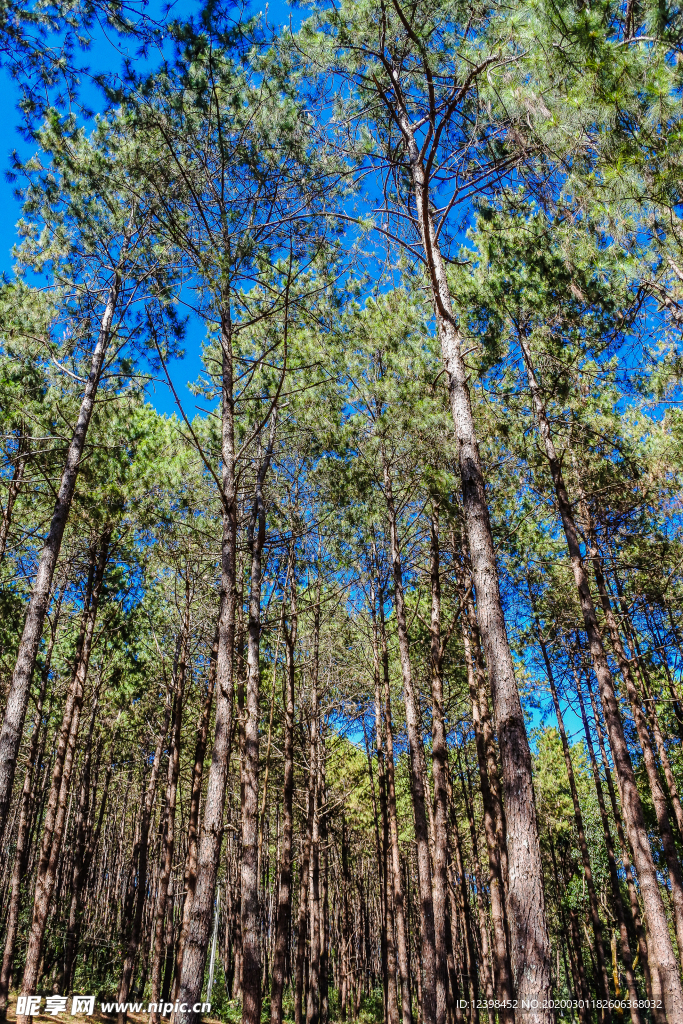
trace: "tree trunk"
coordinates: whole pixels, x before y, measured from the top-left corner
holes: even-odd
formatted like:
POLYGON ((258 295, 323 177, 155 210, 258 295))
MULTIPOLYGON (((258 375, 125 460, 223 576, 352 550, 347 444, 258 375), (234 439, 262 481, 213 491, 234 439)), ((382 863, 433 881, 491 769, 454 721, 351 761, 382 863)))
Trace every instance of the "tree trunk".
POLYGON ((233 391, 233 353, 229 307, 222 309, 221 333, 222 367, 222 476, 223 528, 221 556, 221 596, 217 669, 216 724, 199 847, 197 881, 182 966, 179 1001, 189 1008, 173 1014, 173 1024, 194 1024, 200 1016, 191 1008, 200 1000, 207 952, 213 920, 216 881, 223 835, 223 821, 232 733, 234 688, 233 675, 233 654, 236 602, 237 492, 235 472, 235 411, 233 391))
MULTIPOLYGON (((580 686, 577 679, 577 694, 579 701, 586 742, 592 769, 605 841, 615 914, 619 928, 622 957, 631 1006, 630 1008, 632 1024, 641 1024, 641 1017, 638 1007, 639 996, 633 971, 633 961, 629 941, 628 931, 622 898, 614 849, 602 787, 580 686)), ((642 966, 647 970, 647 956, 642 966)))
POLYGON ((72 883, 72 895, 65 946, 65 958, 63 991, 72 991, 75 962, 82 923, 82 907, 83 891, 87 882, 92 860, 99 841, 107 804, 113 766, 111 758, 106 772, 97 823, 88 840, 83 852, 82 860, 75 859, 72 883))
MULTIPOLYGON (((132 860, 133 868, 137 875, 134 911, 126 946, 126 953, 118 989, 117 1000, 120 1004, 126 1003, 130 994, 135 963, 142 937, 145 902, 147 891, 147 869, 149 854, 149 834, 162 751, 169 725, 171 712, 171 699, 169 690, 167 696, 163 723, 158 736, 149 780, 143 804, 140 822, 138 841, 133 850, 132 860)), ((119 1010, 116 1024, 125 1024, 127 1014, 119 1010)))
POLYGON ((242 777, 244 789, 242 821, 241 899, 242 961, 242 1019, 245 1024, 260 1024, 261 1006, 260 920, 259 907, 258 849, 259 726, 260 664, 259 660, 261 621, 262 554, 266 527, 266 516, 263 489, 275 442, 276 410, 272 409, 268 445, 258 467, 252 516, 248 533, 248 545, 251 554, 246 697, 246 716, 244 726, 245 748, 242 777))
POLYGON ((44 667, 41 676, 41 684, 36 706, 32 733, 27 756, 27 765, 21 797, 17 841, 11 881, 11 895, 6 930, 5 944, 0 979, 0 1017, 5 1018, 10 980, 12 973, 21 899, 21 886, 26 867, 31 817, 36 795, 37 768, 41 762, 47 735, 48 721, 43 729, 42 719, 44 699, 54 646, 61 603, 60 599, 52 630, 44 667))
MULTIPOLYGON (((591 522, 589 517, 588 528, 589 551, 593 564, 595 579, 612 645, 627 692, 643 756, 669 874, 674 919, 680 959, 683 963, 683 877, 678 857, 665 794, 661 784, 653 748, 647 724, 629 662, 624 651, 617 623, 612 610, 591 522)), ((678 798, 675 782, 671 776, 673 790, 671 795, 675 805, 678 798)))
POLYGON ((309 982, 307 995, 306 1024, 318 1024, 319 1010, 320 932, 319 907, 319 824, 318 801, 318 776, 319 720, 318 687, 320 618, 320 580, 318 577, 314 610, 313 635, 313 647, 311 671, 311 702, 309 726, 309 819, 311 823, 311 835, 309 861, 308 896, 309 920, 309 982))
POLYGON ((380 587, 379 594, 379 614, 384 696, 384 720, 387 751, 386 764, 387 792, 387 804, 391 858, 390 869, 392 884, 393 907, 396 929, 396 949, 399 975, 401 986, 401 1016, 402 1024, 412 1024, 412 1015, 408 945, 400 855, 395 784, 395 766, 393 748, 393 733, 389 671, 389 661, 384 612, 384 596, 380 587))
MULTIPOLYGON (((179 642, 178 659, 174 669, 174 714, 169 755, 163 823, 161 861, 157 885, 157 894, 155 916, 151 986, 151 1002, 158 1007, 161 997, 162 973, 166 957, 164 926, 169 903, 168 895, 173 863, 175 844, 175 819, 180 761, 180 746, 190 627, 191 601, 189 582, 186 581, 185 607, 179 642)), ((161 1013, 158 1008, 150 1014, 151 1024, 159 1024, 161 1013)))
POLYGON ((350 956, 351 934, 349 904, 350 875, 348 861, 347 827, 345 817, 342 810, 341 833, 341 867, 342 911, 341 932, 342 944, 342 975, 340 999, 341 1020, 345 1022, 347 1018, 347 1007, 349 1002, 351 987, 350 956))
POLYGON ((311 839, 313 824, 313 810, 311 797, 309 792, 307 823, 305 834, 302 838, 302 849, 300 862, 299 903, 295 968, 295 980, 294 1003, 295 1024, 303 1024, 304 973, 307 932, 308 912, 309 871, 311 839))
POLYGON ((320 818, 320 846, 322 853, 320 912, 320 999, 319 1016, 320 1024, 329 1024, 329 987, 328 983, 329 967, 329 887, 328 817, 326 776, 326 754, 324 734, 321 730, 319 741, 320 745, 319 768, 320 818))
POLYGON ((424 757, 419 711, 413 685, 399 543, 391 476, 385 455, 383 466, 384 489, 389 521, 391 552, 400 658, 404 691, 409 750, 411 791, 413 808, 420 902, 421 946, 421 963, 424 976, 422 1009, 424 1024, 436 1024, 436 958, 433 901, 431 879, 431 864, 423 779, 425 774, 424 757))
MULTIPOLYGON (((69 918, 64 945, 64 956, 58 984, 58 991, 68 990, 66 985, 70 976, 73 957, 74 935, 76 924, 76 914, 77 892, 80 885, 80 878, 87 839, 87 825, 90 808, 90 789, 94 731, 98 707, 99 686, 94 696, 81 773, 80 789, 75 822, 73 846, 74 850, 74 863, 71 875, 72 882, 69 918)), ((98 760, 101 754, 101 740, 96 755, 98 760)))
POLYGON ((549 1024, 556 1016, 546 1003, 552 999, 550 943, 546 921, 542 864, 532 776, 531 754, 504 620, 492 533, 468 383, 469 376, 462 354, 462 341, 454 316, 445 265, 438 243, 430 210, 430 189, 420 145, 403 100, 400 83, 394 71, 390 72, 396 95, 396 114, 409 158, 418 221, 426 260, 447 381, 450 407, 455 426, 466 528, 476 595, 476 608, 492 690, 495 717, 503 770, 509 865, 508 909, 511 938, 511 960, 520 1013, 530 1024, 549 1024))
POLYGON ((524 358, 535 411, 554 485, 596 676, 598 680, 603 708, 614 759, 622 806, 640 884, 648 927, 648 950, 654 997, 663 1001, 669 1024, 683 1024, 683 989, 670 936, 664 907, 644 821, 643 810, 625 737, 612 677, 605 653, 580 548, 578 533, 561 468, 555 449, 546 412, 534 371, 528 342, 523 333, 518 334, 524 358))
POLYGON ((462 633, 472 710, 483 811, 484 834, 486 839, 489 869, 489 886, 493 932, 493 973, 498 1000, 504 1005, 500 1012, 503 1020, 511 1023, 514 1019, 514 1010, 508 1006, 513 1000, 512 978, 507 939, 505 898, 501 859, 501 838, 498 827, 498 821, 501 815, 496 809, 490 781, 486 744, 482 723, 481 704, 481 691, 486 681, 480 678, 477 686, 477 676, 483 676, 483 669, 479 662, 475 662, 466 623, 462 621, 462 633))
POLYGON ((292 850, 293 828, 294 759, 295 662, 294 657, 298 624, 295 581, 292 577, 290 603, 290 621, 289 628, 284 624, 284 633, 286 648, 286 675, 285 679, 283 737, 284 774, 283 787, 283 827, 280 851, 279 880, 275 944, 272 973, 270 1015, 271 1024, 283 1024, 283 997, 292 912, 292 850))
POLYGON ((204 764, 216 677, 216 667, 218 648, 218 625, 217 625, 211 652, 206 693, 201 716, 197 728, 187 835, 187 849, 183 875, 185 892, 183 904, 181 928, 177 948, 175 966, 175 983, 173 997, 173 1003, 178 999, 183 957, 191 915, 192 904, 196 887, 198 846, 198 827, 204 764))
POLYGON ((492 1006, 496 997, 491 976, 488 933, 489 929, 487 909, 484 900, 477 836, 473 806, 471 781, 469 767, 465 765, 467 776, 467 789, 461 775, 461 779, 469 826, 472 849, 472 867, 475 881, 479 928, 481 957, 479 968, 482 978, 486 1001, 492 1006))
MULTIPOLYGON (((463 948, 468 984, 469 1004, 468 1008, 470 1021, 475 1024, 478 1018, 479 991, 476 950, 468 897, 467 879, 465 874, 460 835, 458 830, 451 782, 449 780, 450 792, 451 818, 451 830, 454 838, 455 870, 457 877, 457 886, 451 887, 457 892, 458 898, 454 910, 459 912, 463 942, 463 948)), ((465 794, 464 781, 461 774, 461 783, 465 794)), ((467 803, 467 794, 465 798, 467 803)))
POLYGON ((430 667, 432 699, 432 769, 434 789, 434 826, 433 830, 434 852, 433 889, 435 942, 436 992, 436 1024, 446 1024, 448 1009, 448 969, 446 935, 448 878, 447 788, 448 756, 443 704, 443 673, 444 641, 441 635, 441 601, 439 535, 439 510, 437 501, 433 501, 430 529, 431 618, 430 629, 430 667))
MULTIPOLYGON (((595 698, 588 682, 588 688, 601 757, 610 799, 610 803, 620 845, 623 866, 628 888, 631 913, 638 941, 639 954, 645 979, 648 999, 654 1001, 645 932, 640 915, 640 906, 632 870, 629 851, 623 827, 622 817, 617 802, 610 766, 607 757, 595 698)), ((655 1007, 652 1013, 657 1024, 664 1024, 665 1017, 663 1009, 655 1007)), ((580 693, 580 687, 577 683, 577 689, 580 693)))
MULTIPOLYGON (((575 822, 585 881, 588 892, 598 969, 599 998, 608 1002, 610 998, 609 978, 604 949, 602 922, 600 918, 598 902, 583 821, 569 745, 567 737, 551 664, 541 630, 530 582, 527 580, 537 636, 544 660, 560 735, 573 805, 575 822)), ((601 1015, 603 1020, 611 1020, 611 1013, 604 1007, 601 1015)))
MULTIPOLYGON (((381 838, 377 836, 379 857, 378 870, 382 891, 383 931, 386 1016, 387 1024, 399 1024, 398 1007, 398 997, 396 981, 396 954, 394 936, 394 917, 390 876, 392 871, 389 850, 389 825, 387 801, 387 774, 384 751, 381 676, 380 663, 381 661, 377 619, 375 585, 373 580, 371 587, 371 609, 373 636, 373 667, 375 730, 380 810, 382 827, 381 838)), ((373 542, 373 554, 377 557, 373 542)))
MULTIPOLYGON (((67 698, 45 821, 36 881, 32 920, 30 929, 21 994, 27 996, 35 993, 39 979, 39 971, 45 928, 55 886, 65 827, 74 757, 99 601, 109 552, 110 534, 108 529, 100 540, 97 564, 93 577, 92 592, 84 614, 85 622, 78 651, 76 668, 67 698)), ((19 1018, 24 1024, 25 1018, 19 1018)))

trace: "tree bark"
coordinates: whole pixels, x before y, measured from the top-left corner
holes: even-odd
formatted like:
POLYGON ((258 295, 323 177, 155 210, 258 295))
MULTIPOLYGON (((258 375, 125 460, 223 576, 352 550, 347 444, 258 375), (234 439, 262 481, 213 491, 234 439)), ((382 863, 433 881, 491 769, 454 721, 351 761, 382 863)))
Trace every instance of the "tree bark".
POLYGON ((300 861, 299 902, 295 967, 294 1006, 295 1024, 303 1024, 303 1018, 304 972, 307 934, 309 878, 311 839, 313 824, 313 808, 310 790, 310 774, 309 776, 308 814, 305 834, 302 838, 302 848, 300 861))
POLYGON ((73 986, 75 962, 81 930, 83 911, 82 905, 84 888, 87 882, 94 854, 97 848, 102 828, 108 797, 114 762, 110 759, 106 773, 96 826, 84 845, 82 858, 75 857, 72 881, 72 897, 70 906, 69 919, 65 943, 64 982, 61 990, 70 992, 73 986))
MULTIPOLYGON (((396 954, 394 936, 394 917, 390 876, 392 871, 389 850, 389 825, 387 801, 387 773, 384 746, 384 720, 382 710, 381 661, 377 619, 375 584, 373 579, 371 586, 371 611, 373 635, 373 669, 374 691, 375 739, 378 768, 378 784, 381 822, 382 826, 381 839, 378 833, 378 875, 381 886, 385 981, 386 1024, 399 1024, 396 976, 396 954)), ((376 552, 373 545, 373 552, 376 560, 376 552)))
MULTIPOLYGON (((679 957, 683 963, 683 877, 678 857, 665 794, 660 779, 647 724, 629 662, 625 654, 607 590, 599 554, 591 522, 589 517, 588 526, 589 554, 592 560, 596 583, 612 645, 622 677, 626 685, 627 692, 642 752, 668 869, 676 934, 679 950, 679 957)), ((678 796, 672 775, 672 800, 678 796)))
MULTIPOLYGON (((654 1001, 645 932, 640 915, 640 906, 632 870, 630 855, 624 830, 622 816, 617 802, 610 765, 608 761, 600 723, 598 708, 589 682, 588 688, 598 742, 614 820, 620 845, 621 857, 628 888, 631 913, 638 941, 639 956, 642 963, 648 999, 654 1001)), ((664 1024, 664 1011, 654 1006, 653 1015, 658 1024, 664 1024)), ((577 683, 577 689, 580 693, 580 687, 577 683)))
POLYGON ((177 946, 175 965, 175 982, 173 996, 173 1003, 177 1000, 178 996, 184 951, 190 919, 197 878, 198 830, 204 763, 206 752, 208 733, 216 679, 216 667, 218 647, 218 625, 217 625, 210 657, 207 686, 202 712, 197 728, 187 834, 187 849, 183 874, 185 891, 183 904, 181 928, 177 946))
POLYGON ((481 875, 481 868, 478 850, 477 834, 472 803, 472 790, 469 769, 465 764, 467 776, 467 789, 461 774, 461 779, 467 814, 472 848, 472 865, 476 888, 476 895, 478 915, 481 957, 479 967, 484 989, 485 997, 489 1005, 493 1005, 496 998, 491 973, 489 950, 489 929, 487 909, 485 905, 481 875))
POLYGON ((489 888, 493 929, 493 972, 498 1001, 506 1005, 500 1011, 504 1021, 514 1022, 514 1011, 510 1005, 513 1000, 512 978, 507 939, 505 896, 501 859, 501 846, 505 839, 499 833, 498 822, 502 814, 497 811, 490 781, 486 740, 482 726, 481 693, 486 681, 480 678, 477 686, 477 676, 483 676, 483 669, 479 662, 475 662, 466 623, 462 621, 462 633, 472 711, 483 811, 484 834, 486 839, 489 869, 489 888))

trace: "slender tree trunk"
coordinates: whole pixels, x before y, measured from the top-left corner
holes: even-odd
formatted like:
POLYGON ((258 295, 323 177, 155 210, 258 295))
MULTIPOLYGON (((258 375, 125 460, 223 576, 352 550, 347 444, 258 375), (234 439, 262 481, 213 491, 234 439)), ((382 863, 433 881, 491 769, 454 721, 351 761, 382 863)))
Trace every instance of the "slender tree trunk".
POLYGON ((473 663, 473 653, 466 625, 463 620, 462 632, 473 716, 473 723, 483 809, 483 821, 489 862, 489 886, 493 931, 493 969, 497 998, 505 1006, 500 1010, 504 1021, 514 1021, 514 1010, 508 1006, 513 1000, 511 969, 507 942, 506 913, 501 857, 501 838, 497 826, 500 815, 496 813, 495 801, 490 783, 486 745, 482 722, 480 693, 482 682, 477 687, 476 676, 484 674, 481 665, 473 663))
POLYGON ((580 1002, 578 1009, 578 1014, 581 1024, 590 1024, 592 1017, 590 1010, 590 995, 586 979, 584 964, 575 908, 570 906, 570 926, 568 930, 564 922, 565 910, 564 906, 563 879, 559 872, 551 830, 549 840, 551 859, 557 902, 560 909, 565 934, 567 939, 576 995, 580 1002))
POLYGON ((319 1016, 320 1024, 328 1024, 329 1018, 329 887, 328 816, 326 777, 326 753, 324 732, 321 731, 320 740, 319 770, 320 814, 320 846, 322 855, 320 909, 320 1005, 319 1016))
POLYGON ((467 791, 463 785, 463 789, 469 826, 472 849, 472 865, 476 888, 477 908, 478 912, 481 956, 480 968, 486 1000, 492 1006, 496 998, 491 973, 489 951, 489 930, 487 909, 485 905, 481 877, 481 868, 478 850, 477 834, 472 803, 470 775, 468 766, 466 764, 467 780, 467 791))
POLYGON ((294 1006, 295 1024, 303 1024, 304 973, 307 933, 310 852, 313 823, 313 810, 311 797, 309 792, 307 822, 306 831, 302 841, 302 849, 300 863, 299 898, 299 907, 297 929, 297 944, 296 949, 294 1006))
POLYGON ((55 886, 65 828, 73 764, 99 600, 109 552, 110 533, 107 529, 101 539, 96 569, 93 576, 92 590, 84 612, 84 625, 78 650, 76 668, 67 698, 45 821, 35 889, 32 920, 30 928, 21 995, 34 995, 38 983, 44 933, 55 886))
POLYGON ((430 529, 430 557, 431 599, 430 648, 432 704, 432 770, 434 786, 434 861, 433 886, 436 968, 436 1024, 446 1024, 448 1009, 448 969, 446 935, 448 876, 447 789, 448 757, 443 702, 443 671, 444 641, 441 635, 441 601, 439 535, 439 510, 437 501, 433 501, 430 529))
MULTIPOLYGON (((463 945, 468 982, 469 1006, 469 1018, 472 1024, 476 1024, 478 1017, 479 991, 476 950, 468 897, 467 877, 465 873, 461 840, 457 824, 452 788, 452 783, 449 782, 450 788, 451 822, 451 829, 454 840, 455 870, 457 874, 458 894, 458 907, 460 915, 463 945)), ((464 781, 461 774, 461 782, 464 791, 464 781)))
POLYGON ((307 997, 306 1024, 318 1024, 319 1014, 320 929, 319 912, 319 828, 318 795, 319 718, 318 691, 320 614, 320 579, 318 579, 314 609, 313 636, 313 650, 311 670, 311 703, 309 727, 309 818, 311 822, 311 838, 310 845, 308 891, 309 923, 309 981, 307 997))
POLYGON ((412 1015, 408 945, 400 858, 395 783, 395 766, 393 748, 393 733, 389 671, 389 658, 384 615, 384 595, 380 588, 379 593, 379 615, 384 697, 384 720, 387 751, 386 764, 387 792, 387 804, 391 857, 390 872, 392 880, 393 907, 396 929, 396 946, 398 969, 401 986, 401 1016, 402 1024, 412 1024, 412 1015))
MULTIPOLYGON (((171 698, 169 690, 167 694, 163 723, 158 736, 149 780, 145 794, 140 821, 138 840, 133 850, 132 860, 133 868, 137 875, 133 916, 126 944, 126 952, 116 1000, 121 1004, 126 1004, 131 991, 135 963, 142 937, 144 912, 147 892, 147 870, 149 854, 149 835, 162 752, 169 725, 171 713, 171 698)), ((127 1014, 119 1010, 117 1024, 125 1024, 127 1014)))
POLYGON ((424 975, 423 996, 423 1024, 436 1024, 436 958, 433 901, 431 879, 431 866, 424 786, 424 751, 421 732, 419 711, 413 685, 399 543, 391 476, 388 463, 384 456, 383 472, 385 497, 389 519, 391 552, 400 658, 404 690, 410 762, 410 774, 418 871, 418 884, 420 895, 420 914, 422 953, 421 962, 424 975))
POLYGON ((552 436, 540 389, 535 376, 529 345, 524 333, 520 330, 519 337, 535 411, 554 485, 595 672, 599 685, 604 714, 614 758, 622 806, 640 884, 648 927, 649 960, 655 998, 663 1001, 670 1024, 683 1024, 683 988, 669 932, 664 905, 659 887, 630 755, 624 733, 612 676, 606 657, 580 548, 578 533, 552 436))
POLYGON ((473 704, 473 717, 476 711, 477 726, 482 738, 485 761, 486 787, 489 812, 493 820, 499 866, 498 873, 502 882, 503 892, 501 910, 506 942, 500 949, 507 948, 507 974, 509 978, 510 991, 512 991, 512 970, 509 959, 509 928, 506 905, 508 886, 508 867, 507 834, 498 763, 497 749, 489 706, 489 689, 481 644, 481 639, 471 583, 471 565, 466 547, 459 545, 466 571, 460 578, 460 586, 469 628, 467 640, 476 687, 471 693, 471 698, 477 705, 476 710, 473 704))
POLYGON ((242 824, 241 894, 242 938, 242 1019, 245 1024, 259 1024, 261 1012, 261 991, 260 932, 258 858, 258 830, 259 743, 260 647, 261 617, 262 555, 266 526, 266 518, 263 487, 275 443, 276 412, 273 408, 267 449, 261 460, 257 472, 253 511, 248 536, 248 544, 251 555, 251 571, 249 607, 246 701, 246 715, 244 727, 245 749, 242 777, 244 789, 242 824))
POLYGON ((198 830, 204 763, 206 752, 208 733, 216 679, 216 667, 218 648, 218 625, 217 625, 210 658, 207 687, 202 712, 197 729, 187 834, 187 850, 184 868, 184 884, 185 892, 183 904, 181 928, 177 946, 175 965, 175 981, 173 1003, 178 999, 183 957, 191 916, 192 906, 197 880, 198 830))
POLYGON ((345 817, 342 811, 341 834, 341 875, 342 897, 342 919, 341 923, 342 937, 342 980, 340 998, 341 1019, 344 1023, 347 1018, 347 1009, 350 996, 351 981, 350 962, 351 928, 350 929, 349 897, 350 877, 349 873, 348 858, 347 830, 345 817))
MULTIPOLYGON (((530 582, 527 581, 534 618, 536 633, 543 656, 556 715, 574 810, 575 822, 585 881, 588 892, 598 969, 598 983, 601 989, 599 995, 602 1000, 609 1001, 610 993, 608 972, 604 949, 602 922, 600 918, 598 902, 583 821, 569 745, 552 669, 541 630, 530 582)), ((609 1009, 602 1009, 602 1019, 611 1020, 609 1009)))
MULTIPOLYGON (((164 926, 167 913, 173 913, 168 895, 175 847, 175 820, 179 771, 182 718, 186 677, 190 626, 191 600, 189 582, 186 582, 185 606, 179 642, 178 660, 174 672, 174 714, 169 755, 163 823, 161 862, 157 884, 151 986, 151 1003, 158 1005, 161 999, 162 973, 166 957, 164 926)), ((151 1024, 159 1024, 161 1012, 157 1009, 150 1014, 151 1024)))
POLYGON ((294 758, 295 661, 294 657, 298 625, 296 590, 292 571, 289 629, 285 624, 284 631, 286 650, 286 671, 284 701, 283 745, 284 767, 283 794, 283 827, 280 851, 279 880, 275 945, 273 960, 270 1013, 271 1024, 283 1024, 283 997, 288 947, 290 939, 292 908, 292 850, 293 828, 294 758))
POLYGON ((102 828, 108 797, 113 768, 111 758, 106 772, 97 823, 88 840, 81 861, 75 860, 72 882, 72 897, 65 946, 64 990, 72 991, 75 962, 82 925, 83 912, 82 908, 84 888, 87 882, 94 854, 97 848, 102 828))
MULTIPOLYGON (((619 929, 622 958, 631 1005, 630 1009, 632 1024, 641 1024, 641 1017, 638 1007, 639 996, 633 971, 633 961, 629 941, 629 936, 621 893, 615 854, 602 787, 580 686, 577 679, 577 694, 579 701, 586 742, 592 769, 605 841, 615 914, 619 929)), ((643 965, 647 970, 647 956, 643 965)))
POLYGON ((233 354, 229 307, 222 311, 221 341, 222 357, 222 464, 223 534, 221 556, 221 597, 217 668, 217 690, 215 731, 199 848, 197 881, 182 966, 179 1001, 189 1008, 173 1014, 173 1024, 195 1024, 199 1016, 192 1007, 200 1000, 207 952, 212 928, 216 881, 223 835, 223 821, 231 742, 234 697, 233 664, 236 600, 237 492, 235 473, 235 411, 233 389, 233 354))
POLYGON ((17 655, 0 736, 0 838, 3 834, 10 804, 17 757, 23 729, 31 682, 48 607, 53 577, 73 497, 88 430, 112 329, 113 320, 122 285, 121 269, 132 228, 132 217, 125 237, 119 266, 114 272, 91 361, 91 365, 78 416, 67 454, 49 530, 42 549, 17 655))
MULTIPOLYGON (((69 918, 64 945, 64 955, 61 974, 59 979, 58 990, 63 991, 70 976, 73 954, 74 932, 76 923, 75 910, 87 839, 87 825, 90 808, 90 791, 93 739, 98 707, 99 686, 98 692, 94 695, 81 773, 81 779, 74 831, 74 866, 71 875, 72 880, 69 918)), ((98 760, 101 754, 101 741, 96 754, 98 760)))
MULTIPOLYGON (((641 918, 639 901, 632 870, 630 856, 623 825, 622 817, 618 805, 611 772, 604 743, 597 705, 589 682, 588 688, 600 752, 610 799, 610 803, 620 845, 623 866, 628 888, 631 913, 638 941, 639 954, 645 979, 648 999, 652 1002, 658 1002, 654 1000, 645 931, 641 918)), ((653 1015, 658 1024, 663 1024, 665 1019, 664 1010, 654 1006, 653 1015)), ((577 691, 580 692, 580 686, 577 682, 577 691)))
POLYGON ((397 987, 396 982, 396 954, 394 936, 394 917, 390 877, 391 867, 389 848, 389 826, 387 800, 387 774, 384 747, 384 722, 382 710, 381 661, 377 619, 375 585, 373 580, 371 587, 371 608, 373 632, 373 666, 375 729, 376 749, 378 768, 378 782, 381 822, 382 826, 381 839, 378 832, 378 871, 382 891, 383 931, 386 1016, 387 1024, 399 1024, 397 987))
MULTIPOLYGON (((665 794, 661 784, 653 748, 647 724, 629 662, 625 654, 607 590, 600 558, 590 518, 588 524, 589 547, 597 586, 612 645, 627 692, 641 747, 669 874, 676 934, 679 950, 679 957, 683 962, 683 877, 678 857, 665 794)), ((675 783, 671 775, 672 788, 672 801, 680 807, 675 783)))
POLYGON ((41 676, 41 684, 34 717, 32 734, 27 757, 27 765, 21 799, 16 848, 12 876, 11 893, 2 966, 0 973, 0 1017, 5 1018, 10 980, 12 973, 21 899, 21 887, 26 867, 31 815, 36 796, 37 768, 41 762, 47 735, 48 722, 43 730, 42 720, 44 699, 54 646, 61 603, 61 598, 52 629, 44 667, 41 676))

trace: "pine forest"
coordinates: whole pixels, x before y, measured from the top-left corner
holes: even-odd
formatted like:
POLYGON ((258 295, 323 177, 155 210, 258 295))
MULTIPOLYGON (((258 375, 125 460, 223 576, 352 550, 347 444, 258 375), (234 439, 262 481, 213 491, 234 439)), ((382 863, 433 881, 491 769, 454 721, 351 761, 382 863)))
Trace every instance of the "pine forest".
POLYGON ((1 0, 0 49, 3 105, 0 324, 0 1020, 117 1024, 554 1024, 683 1024, 683 10, 674 0, 290 0, 255 8, 240 0, 1 0))

